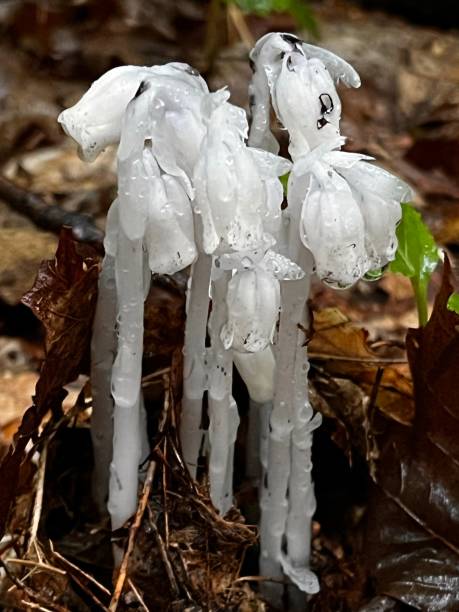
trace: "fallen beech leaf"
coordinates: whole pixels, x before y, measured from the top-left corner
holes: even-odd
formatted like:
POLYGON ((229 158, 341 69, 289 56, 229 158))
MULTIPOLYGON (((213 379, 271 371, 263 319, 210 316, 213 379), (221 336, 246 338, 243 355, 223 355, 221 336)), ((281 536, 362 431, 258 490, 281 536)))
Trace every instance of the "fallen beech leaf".
POLYGON ((404 425, 410 424, 414 414, 413 389, 408 364, 400 357, 394 358, 381 355, 372 349, 368 341, 368 332, 354 324, 341 312, 335 308, 328 308, 314 313, 313 335, 307 349, 312 362, 317 361, 326 373, 333 377, 348 379, 358 384, 369 397, 376 380, 378 369, 384 369, 378 385, 375 404, 385 415, 404 425))
POLYGON ((43 262, 39 270, 34 286, 22 299, 23 303, 30 307, 43 324, 46 332, 46 355, 35 390, 32 406, 25 412, 20 426, 0 466, 0 481, 2 485, 0 493, 0 534, 4 533, 9 510, 17 489, 19 470, 25 455, 25 449, 29 440, 36 436, 38 429, 43 418, 50 409, 55 414, 59 414, 63 400, 68 393, 62 387, 77 378, 88 355, 92 322, 97 294, 98 258, 90 247, 83 247, 72 240, 71 229, 63 229, 54 260, 43 262))
POLYGON ((375 481, 379 489, 370 506, 367 545, 367 553, 379 593, 387 594, 422 610, 452 612, 459 609, 459 473, 459 379, 458 375, 459 351, 459 315, 447 309, 447 302, 453 290, 449 260, 445 257, 442 285, 435 301, 432 317, 424 328, 408 330, 407 350, 414 383, 416 410, 412 428, 405 428, 392 421, 376 434, 379 453, 375 475, 375 481))

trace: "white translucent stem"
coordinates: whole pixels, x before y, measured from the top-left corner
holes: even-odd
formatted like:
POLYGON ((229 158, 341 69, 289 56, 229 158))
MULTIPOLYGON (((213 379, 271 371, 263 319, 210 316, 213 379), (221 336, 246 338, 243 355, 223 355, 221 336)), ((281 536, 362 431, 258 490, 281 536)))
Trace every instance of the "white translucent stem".
POLYGON ((234 467, 235 441, 236 443, 237 433, 240 421, 237 405, 235 399, 231 395, 230 399, 228 416, 229 428, 228 442, 229 446, 227 463, 224 488, 225 499, 229 500, 228 506, 223 508, 223 514, 230 509, 233 503, 233 489, 234 467))
POLYGON ((234 447, 239 422, 239 418, 236 405, 231 395, 232 385, 232 368, 233 362, 232 351, 225 349, 220 338, 221 329, 227 318, 226 295, 231 272, 223 272, 220 277, 212 282, 212 310, 209 325, 212 361, 209 382, 209 442, 210 446, 209 467, 210 497, 215 507, 223 516, 231 507, 233 502, 232 495, 232 479, 234 447))
POLYGON ((140 430, 140 391, 142 367, 143 339, 144 286, 142 240, 129 240, 120 227, 118 237, 117 254, 115 262, 115 273, 118 309, 118 349, 112 373, 112 393, 114 400, 114 418, 113 457, 110 469, 109 498, 108 509, 111 516, 112 529, 118 529, 135 511, 137 502, 138 472, 142 449, 142 436, 140 430))
MULTIPOLYGON (((292 435, 295 419, 295 400, 297 380, 297 354, 296 347, 304 343, 304 335, 298 326, 304 323, 306 303, 309 292, 309 274, 299 281, 284 281, 281 286, 282 304, 276 358, 276 368, 274 401, 270 421, 270 431, 268 445, 267 476, 261 499, 260 554, 260 574, 277 578, 281 577, 286 565, 282 549, 283 539, 286 532, 288 509, 288 501, 287 497, 292 457, 292 435)), ((289 239, 289 257, 304 268, 307 262, 303 261, 303 249, 300 241, 298 227, 298 211, 290 210, 289 239)), ((282 591, 281 586, 272 584, 266 587, 266 594, 273 605, 278 605, 282 591)), ((307 394, 307 388, 302 391, 307 394)))
POLYGON ((246 477, 252 480, 256 483, 260 481, 261 475, 260 447, 261 435, 261 422, 260 424, 261 417, 260 413, 263 409, 263 405, 251 399, 249 401, 248 424, 246 446, 246 477))
MULTIPOLYGON (((281 562, 282 540, 285 532, 288 507, 287 494, 291 460, 291 435, 293 428, 293 400, 292 393, 295 381, 295 350, 298 334, 297 324, 301 321, 303 307, 307 294, 307 285, 302 281, 286 281, 282 283, 282 307, 280 321, 276 368, 274 401, 270 419, 270 431, 268 443, 267 481, 261 496, 260 554, 260 571, 262 575, 277 578, 282 576, 281 562)), ((281 590, 279 585, 269 585, 271 603, 275 592, 281 590)))
MULTIPOLYGON (((309 289, 310 270, 304 262, 303 268, 306 272, 306 278, 302 281, 303 287, 302 297, 304 301, 298 328, 295 350, 294 381, 292 388, 293 392, 293 425, 291 451, 291 469, 289 483, 289 506, 286 530, 287 554, 282 556, 282 567, 284 572, 303 593, 316 593, 319 589, 318 581, 314 573, 309 570, 311 535, 311 522, 316 506, 311 476, 312 464, 311 460, 312 432, 320 423, 320 414, 313 418, 313 412, 308 399, 308 373, 309 367, 305 343, 306 339, 304 330, 309 326, 306 299, 309 289)), ((293 611, 304 609, 305 603, 304 595, 290 593, 291 606, 293 611)))
POLYGON ((316 508, 314 492, 311 475, 312 465, 311 457, 312 439, 312 432, 320 423, 320 414, 313 418, 313 412, 308 399, 307 388, 307 374, 309 366, 305 347, 297 346, 297 369, 295 391, 294 429, 292 435, 292 459, 289 492, 289 512, 287 524, 287 549, 290 560, 294 566, 302 566, 306 567, 309 565, 311 534, 311 520, 316 508))
MULTIPOLYGON (((270 426, 270 420, 273 407, 273 401, 259 405, 259 446, 261 470, 261 478, 260 482, 264 484, 265 477, 267 473, 268 457, 269 432, 270 426)), ((260 495, 261 497, 262 488, 260 488, 260 495)))
MULTIPOLYGON (((302 281, 292 282, 284 296, 287 302, 282 305, 296 304, 294 318, 289 321, 292 343, 290 349, 294 355, 293 368, 293 376, 290 389, 291 415, 293 428, 291 438, 291 466, 288 489, 288 517, 285 531, 287 547, 287 554, 281 556, 282 567, 284 572, 300 590, 306 593, 316 593, 319 589, 317 578, 309 569, 311 533, 311 520, 315 510, 315 499, 311 476, 312 464, 311 460, 312 432, 320 423, 320 416, 314 417, 308 398, 308 373, 309 367, 305 344, 309 321, 307 305, 312 271, 312 259, 300 246, 298 232, 294 229, 298 227, 297 211, 293 209, 289 236, 290 257, 300 265, 306 273, 302 281)), ((294 596, 295 602, 302 599, 294 596)))
POLYGON ((141 456, 141 449, 139 443, 141 438, 140 429, 140 419, 139 400, 129 408, 115 404, 114 415, 113 457, 110 469, 110 476, 108 509, 111 519, 112 530, 118 529, 135 513, 137 505, 138 484, 139 480, 138 473, 141 456))
POLYGON ((106 512, 109 478, 109 468, 112 456, 113 432, 113 400, 111 394, 111 373, 116 347, 116 335, 115 331, 116 313, 115 261, 113 256, 107 255, 103 260, 98 283, 98 295, 91 344, 91 377, 92 399, 91 434, 93 447, 94 465, 92 481, 93 496, 98 508, 101 513, 106 512))
POLYGON ((206 358, 206 350, 205 345, 209 304, 209 289, 212 257, 201 252, 192 268, 187 299, 187 316, 185 330, 183 394, 180 430, 181 443, 184 460, 192 477, 196 478, 196 471, 203 434, 201 427, 202 411, 202 399, 207 386, 207 379, 205 362, 206 358))

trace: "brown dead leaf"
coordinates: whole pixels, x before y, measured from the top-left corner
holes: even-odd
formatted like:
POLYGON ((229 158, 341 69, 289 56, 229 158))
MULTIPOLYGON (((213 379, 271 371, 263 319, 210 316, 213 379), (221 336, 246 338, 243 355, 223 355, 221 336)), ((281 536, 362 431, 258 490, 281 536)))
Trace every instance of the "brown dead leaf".
POLYGON ((379 452, 375 481, 378 486, 370 505, 367 547, 372 573, 376 577, 378 592, 387 594, 417 608, 434 612, 453 612, 459 608, 459 473, 459 378, 457 374, 459 361, 459 316, 446 308, 447 300, 453 290, 450 263, 445 259, 442 285, 436 299, 431 319, 424 328, 410 330, 407 339, 407 349, 414 382, 416 412, 411 428, 402 427, 393 421, 387 421, 376 435, 379 452))
POLYGON ((370 396, 376 380, 378 369, 383 370, 375 398, 375 404, 383 413, 396 421, 406 425, 411 422, 414 412, 414 405, 412 397, 412 386, 408 364, 403 362, 405 357, 400 352, 388 351, 382 354, 372 349, 368 339, 368 332, 352 323, 345 315, 335 308, 328 308, 314 313, 313 335, 308 347, 309 355, 312 361, 317 360, 325 371, 332 377, 349 379, 356 383, 370 396))
POLYGON ((23 298, 23 302, 30 307, 43 324, 46 332, 46 356, 36 387, 32 405, 25 413, 20 426, 9 449, 0 466, 0 481, 2 485, 0 496, 0 533, 4 532, 9 510, 17 488, 19 471, 28 441, 37 435, 41 421, 49 410, 58 415, 61 410, 62 402, 67 393, 63 386, 76 379, 83 368, 88 352, 97 293, 98 260, 91 247, 82 247, 71 239, 71 230, 63 228, 54 260, 44 262, 40 267, 34 287, 23 298))

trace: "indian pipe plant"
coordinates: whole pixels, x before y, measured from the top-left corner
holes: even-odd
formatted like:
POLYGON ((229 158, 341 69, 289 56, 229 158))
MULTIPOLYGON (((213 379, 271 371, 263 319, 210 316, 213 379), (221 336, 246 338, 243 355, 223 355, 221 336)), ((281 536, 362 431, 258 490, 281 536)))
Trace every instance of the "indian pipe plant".
MULTIPOLYGON (((332 288, 347 288, 363 277, 374 278, 394 256, 397 248, 396 227, 401 217, 400 203, 410 199, 410 188, 396 177, 371 163, 369 156, 341 151, 345 140, 340 131, 341 104, 336 88, 338 82, 357 88, 361 82, 354 68, 331 52, 305 43, 292 34, 270 33, 260 39, 251 52, 250 123, 244 110, 230 103, 227 88, 211 93, 201 75, 185 63, 149 67, 124 66, 109 71, 95 82, 76 105, 62 112, 59 119, 65 131, 77 141, 82 158, 91 162, 107 145, 117 145, 118 193, 108 215, 92 344, 91 378, 93 394, 92 433, 95 460, 94 495, 100 509, 108 508, 114 531, 135 513, 140 465, 150 452, 141 387, 144 303, 153 273, 173 274, 190 266, 184 351, 183 392, 180 431, 183 458, 194 479, 200 453, 206 453, 211 501, 223 516, 233 505, 233 460, 240 415, 231 391, 234 365, 245 382, 250 396, 247 474, 260 484, 260 574, 274 579, 286 575, 301 592, 314 593, 319 590, 318 580, 309 567, 311 522, 315 509, 311 456, 312 435, 321 420, 308 401, 308 362, 305 333, 308 327, 307 299, 313 273, 332 288), (289 160, 279 156, 279 145, 270 128, 271 108, 289 135, 289 160), (203 396, 207 391, 209 428, 202 430, 203 396), (287 207, 282 209, 283 187, 279 178, 288 174, 287 207)), ((280 601, 281 585, 274 582, 264 591, 273 604, 280 601)))

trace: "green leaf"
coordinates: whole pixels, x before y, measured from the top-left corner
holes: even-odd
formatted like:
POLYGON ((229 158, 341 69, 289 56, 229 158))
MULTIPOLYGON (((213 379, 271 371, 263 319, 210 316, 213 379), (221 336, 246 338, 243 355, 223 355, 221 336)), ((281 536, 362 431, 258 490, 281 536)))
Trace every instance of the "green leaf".
POLYGON ((236 4, 242 10, 247 13, 251 13, 262 16, 265 16, 271 13, 289 13, 295 20, 299 27, 307 29, 312 34, 317 37, 319 33, 317 23, 312 10, 305 0, 226 0, 226 2, 236 4))
POLYGON ((430 231, 423 221, 420 214, 409 204, 402 205, 402 219, 397 229, 398 248, 395 259, 390 265, 391 271, 400 273, 409 278, 414 279, 422 283, 428 283, 433 272, 440 258, 438 248, 430 231))
POLYGON ((287 195, 288 183, 290 172, 289 172, 284 175, 280 176, 279 179, 281 182, 283 187, 284 193, 284 195, 287 195))
POLYGON ((319 29, 317 21, 311 8, 304 0, 290 0, 290 6, 287 11, 292 15, 299 26, 309 31, 315 38, 319 38, 319 29))
POLYGON ((455 312, 457 314, 459 314, 459 293, 454 293, 452 294, 451 294, 448 300, 447 305, 448 310, 455 312))
POLYGON ((397 229, 398 247, 395 259, 390 265, 390 270, 408 277, 411 281, 415 292, 420 325, 424 325, 427 321, 427 289, 430 278, 440 258, 438 249, 430 231, 422 220, 421 216, 410 204, 404 203, 402 207, 402 219, 397 229))

